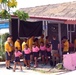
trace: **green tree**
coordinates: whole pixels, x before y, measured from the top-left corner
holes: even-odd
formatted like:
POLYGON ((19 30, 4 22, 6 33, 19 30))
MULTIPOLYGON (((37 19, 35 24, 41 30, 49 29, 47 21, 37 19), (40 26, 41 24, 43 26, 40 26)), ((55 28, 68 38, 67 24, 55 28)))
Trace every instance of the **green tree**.
MULTIPOLYGON (((12 8, 16 8, 17 6, 17 1, 15 0, 0 0, 0 3, 2 7, 2 11, 1 9, 0 14, 1 18, 6 19, 11 19, 10 9, 12 8)), ((27 20, 25 19, 29 18, 28 13, 23 12, 25 11, 20 11, 18 10, 12 14, 14 14, 14 15, 18 16, 18 18, 22 20, 27 20)))

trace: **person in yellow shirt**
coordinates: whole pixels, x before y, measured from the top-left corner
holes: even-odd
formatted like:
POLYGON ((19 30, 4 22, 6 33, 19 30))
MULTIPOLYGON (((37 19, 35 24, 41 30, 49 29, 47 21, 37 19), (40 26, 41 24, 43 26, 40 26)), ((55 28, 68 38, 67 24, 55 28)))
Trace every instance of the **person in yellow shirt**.
POLYGON ((28 44, 27 39, 25 39, 22 44, 22 52, 24 49, 26 44, 28 44))
POLYGON ((27 37, 27 44, 29 47, 29 39, 27 37))
POLYGON ((12 48, 12 52, 14 49, 14 44, 12 39, 12 35, 9 35, 9 36, 11 39, 10 43, 12 48))
POLYGON ((9 62, 13 63, 14 59, 14 44, 12 38, 13 38, 12 35, 9 35, 10 39, 11 37, 10 45, 12 49, 11 57, 11 61, 9 62))
POLYGON ((39 45, 42 41, 44 44, 44 35, 42 34, 39 40, 39 45))
POLYGON ((20 38, 16 38, 18 39, 15 41, 14 47, 17 47, 20 52, 23 51, 21 49, 20 38))
POLYGON ((34 36, 33 36, 29 38, 29 47, 31 51, 30 60, 32 63, 33 59, 32 50, 32 46, 34 42, 34 36))
POLYGON ((30 50, 32 50, 32 46, 34 42, 34 36, 33 36, 29 38, 29 46, 30 50))
POLYGON ((12 50, 11 43, 11 38, 9 37, 8 36, 7 40, 4 45, 5 50, 6 62, 6 69, 9 69, 13 67, 10 67, 11 54, 12 50))
MULTIPOLYGON (((25 45, 29 43, 28 42, 27 39, 25 39, 22 44, 22 51, 24 56, 24 53, 25 45)), ((26 66, 25 61, 25 59, 23 59, 24 63, 24 66, 26 66)))
POLYGON ((67 54, 69 51, 69 42, 67 38, 64 38, 63 41, 63 54, 67 54))

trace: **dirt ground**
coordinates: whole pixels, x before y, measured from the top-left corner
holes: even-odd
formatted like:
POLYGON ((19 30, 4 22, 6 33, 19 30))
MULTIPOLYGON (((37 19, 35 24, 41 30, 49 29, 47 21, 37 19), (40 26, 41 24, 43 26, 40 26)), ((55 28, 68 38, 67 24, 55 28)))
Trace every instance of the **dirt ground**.
MULTIPOLYGON (((34 66, 34 64, 31 64, 31 67, 30 70, 27 70, 27 68, 23 66, 23 62, 21 62, 23 68, 23 72, 20 72, 20 70, 19 70, 19 66, 17 66, 17 69, 16 72, 15 72, 14 75, 15 73, 19 73, 20 75, 23 75, 24 73, 29 75, 31 75, 31 72, 32 74, 35 74, 35 73, 38 75, 40 74, 40 75, 60 75, 64 73, 69 72, 67 70, 64 70, 64 69, 58 69, 54 67, 54 68, 50 66, 50 64, 44 65, 43 64, 39 64, 37 68, 32 67, 34 66), (20 73, 21 73, 21 74, 20 73)), ((3 72, 3 75, 4 73, 7 73, 8 75, 10 75, 11 72, 13 74, 13 70, 11 69, 11 70, 6 70, 6 68, 5 68, 5 62, 0 62, 0 73, 2 73, 3 72)), ((13 67, 13 64, 10 65, 13 67)))

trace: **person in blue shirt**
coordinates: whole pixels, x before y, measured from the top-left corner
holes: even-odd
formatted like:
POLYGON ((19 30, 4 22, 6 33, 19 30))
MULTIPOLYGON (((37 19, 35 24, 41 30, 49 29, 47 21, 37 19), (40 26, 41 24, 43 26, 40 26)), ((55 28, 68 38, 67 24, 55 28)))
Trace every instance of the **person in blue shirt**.
POLYGON ((56 37, 57 36, 53 36, 53 38, 51 42, 51 46, 52 48, 51 53, 53 62, 53 66, 54 66, 58 63, 59 57, 58 59, 59 52, 58 54, 59 46, 59 42, 56 37))

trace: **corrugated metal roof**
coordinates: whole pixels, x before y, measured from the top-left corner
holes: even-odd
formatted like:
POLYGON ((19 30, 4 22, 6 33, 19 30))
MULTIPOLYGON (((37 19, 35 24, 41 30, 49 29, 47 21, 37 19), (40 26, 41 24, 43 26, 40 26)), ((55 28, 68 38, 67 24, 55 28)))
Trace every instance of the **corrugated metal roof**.
POLYGON ((24 8, 18 9, 26 12, 31 16, 33 16, 36 17, 34 16, 42 17, 40 16, 45 17, 51 18, 52 17, 62 19, 62 18, 65 19, 72 20, 76 20, 76 1, 74 1, 72 2, 63 3, 57 4, 52 4, 40 6, 32 7, 28 8, 24 8))

